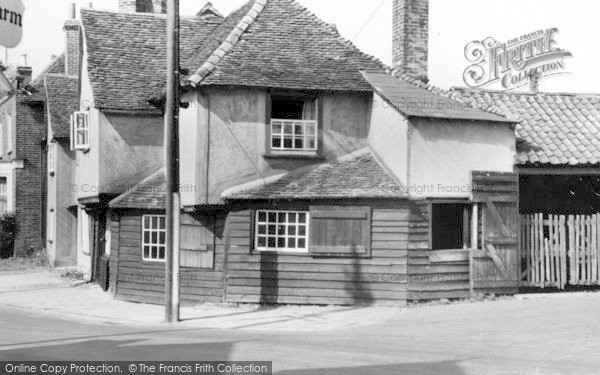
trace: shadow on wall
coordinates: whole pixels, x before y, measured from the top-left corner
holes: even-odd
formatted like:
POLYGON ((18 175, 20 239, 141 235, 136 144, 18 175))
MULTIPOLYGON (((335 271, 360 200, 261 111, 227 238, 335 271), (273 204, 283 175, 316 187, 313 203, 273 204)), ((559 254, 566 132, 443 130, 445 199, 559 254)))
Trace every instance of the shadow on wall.
POLYGON ((278 254, 274 253, 262 253, 260 257, 261 264, 260 267, 260 285, 261 289, 260 302, 261 305, 274 305, 278 303, 279 287, 278 257, 278 254))
POLYGON ((365 285, 365 282, 362 277, 362 269, 361 260, 357 245, 353 243, 351 246, 352 261, 348 279, 350 280, 347 284, 346 289, 349 293, 354 305, 370 305, 374 303, 374 298, 371 291, 367 289, 363 289, 365 285))

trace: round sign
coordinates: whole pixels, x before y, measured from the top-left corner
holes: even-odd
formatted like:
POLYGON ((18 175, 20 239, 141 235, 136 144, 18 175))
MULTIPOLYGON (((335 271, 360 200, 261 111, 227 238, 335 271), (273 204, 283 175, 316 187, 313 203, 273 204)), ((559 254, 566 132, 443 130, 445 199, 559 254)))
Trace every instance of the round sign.
POLYGON ((9 48, 14 48, 19 44, 22 38, 23 15, 25 8, 21 0, 0 0, 0 45, 9 48))

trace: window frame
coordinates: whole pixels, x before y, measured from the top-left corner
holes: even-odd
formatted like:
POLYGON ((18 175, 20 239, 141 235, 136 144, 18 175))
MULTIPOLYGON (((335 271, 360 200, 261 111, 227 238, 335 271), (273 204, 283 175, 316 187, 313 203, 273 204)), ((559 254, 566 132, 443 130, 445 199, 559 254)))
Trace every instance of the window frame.
POLYGON ((256 209, 253 213, 253 229, 254 231, 252 248, 254 252, 261 254, 267 253, 288 254, 293 254, 310 255, 310 211, 301 209, 268 209, 256 209), (286 247, 283 248, 263 246, 259 246, 259 237, 265 237, 267 245, 270 237, 275 237, 275 242, 281 236, 277 234, 278 226, 283 224, 286 228, 286 233, 284 237, 286 241, 286 247), (289 241, 292 237, 287 234, 290 224, 296 224, 295 233, 292 238, 297 241, 304 238, 304 248, 297 247, 293 248, 289 247, 289 241), (269 234, 268 226, 273 224, 267 218, 272 213, 277 215, 276 221, 274 222, 276 234, 272 235, 269 234), (289 214, 296 214, 296 218, 303 213, 306 217, 304 223, 298 223, 298 218, 295 223, 289 223, 289 214), (278 220, 280 214, 286 214, 285 223, 280 224, 278 220), (267 226, 266 233, 262 234, 258 229, 261 224, 267 226), (267 219, 266 221, 259 220, 259 214, 262 212, 266 213, 267 219), (300 236, 298 229, 301 224, 305 227, 304 235, 300 236))
POLYGON ((429 213, 428 217, 429 225, 429 247, 432 251, 455 250, 468 250, 472 247, 470 235, 473 206, 477 203, 464 199, 437 199, 429 201, 429 213), (433 208, 438 205, 460 205, 464 206, 463 211, 463 227, 461 228, 463 240, 463 247, 455 249, 434 249, 433 245, 434 231, 434 227, 433 208))
POLYGON ((79 150, 86 151, 90 149, 90 131, 89 116, 89 112, 85 111, 76 111, 71 115, 70 120, 70 142, 71 150, 79 150), (83 132, 85 141, 85 143, 78 143, 77 133, 83 132), (82 128, 77 128, 78 123, 77 122, 79 116, 83 116, 84 120, 82 128))
MULTIPOLYGON (((322 148, 322 107, 320 97, 314 93, 288 92, 274 92, 269 94, 266 103, 265 143, 265 148, 264 157, 278 157, 307 158, 314 159, 320 157, 322 148), (288 121, 315 121, 315 147, 308 149, 278 149, 272 147, 272 120, 282 120, 287 121, 284 119, 276 119, 272 117, 273 99, 281 100, 284 99, 299 101, 313 100, 315 104, 315 120, 287 120, 288 121)), ((282 141, 283 139, 283 129, 282 131, 282 141)))
POLYGON ((0 197, 5 196, 6 200, 5 204, 6 208, 4 212, 0 210, 0 214, 11 213, 12 213, 13 209, 12 205, 11 178, 6 174, 0 174, 0 179, 5 179, 5 188, 6 190, 4 195, 3 196, 0 192, 0 197))
POLYGON ((143 262, 162 263, 166 263, 166 215, 158 214, 146 214, 141 216, 141 257, 143 262), (157 258, 152 258, 152 247, 157 246, 157 258), (145 240, 145 232, 150 232, 150 241, 148 244, 145 240), (152 243, 152 234, 157 232, 157 243, 152 243), (152 228, 152 222, 155 217, 157 220, 157 228, 152 228), (164 233, 164 244, 160 244, 160 233, 164 233), (150 219, 150 228, 146 228, 146 218, 150 219), (148 253, 150 257, 145 257, 145 249, 148 245, 149 251, 148 253), (160 249, 163 248, 164 259, 160 259, 160 249), (164 229, 161 229, 161 219, 163 219, 164 225, 165 223, 164 229))

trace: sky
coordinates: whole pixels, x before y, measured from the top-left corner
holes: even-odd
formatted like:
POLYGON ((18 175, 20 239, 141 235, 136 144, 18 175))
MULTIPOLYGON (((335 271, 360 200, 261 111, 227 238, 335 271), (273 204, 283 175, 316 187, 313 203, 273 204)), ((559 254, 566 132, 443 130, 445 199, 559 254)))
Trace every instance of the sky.
MULTIPOLYGON (((555 27, 559 29, 556 39, 559 47, 571 52, 574 56, 566 60, 566 74, 543 79, 539 84, 540 91, 557 92, 600 93, 600 50, 597 46, 600 38, 600 23, 597 18, 600 13, 600 0, 507 0, 503 1, 481 0, 430 0, 429 78, 431 83, 439 87, 465 86, 462 73, 470 65, 464 55, 465 46, 472 41, 492 37, 503 42, 537 30, 555 27)), ((336 24, 341 34, 362 50, 378 58, 386 64, 392 64, 392 0, 297 0, 303 5, 327 22, 336 24)), ((64 51, 64 36, 62 27, 68 15, 69 3, 75 2, 79 5, 87 7, 90 1, 56 0, 23 0, 26 8, 24 19, 24 35, 22 43, 16 48, 8 51, 9 63, 15 65, 22 64, 22 54, 28 54, 28 64, 32 66, 36 75, 49 63, 52 55, 58 55, 64 51)), ((248 0, 212 0, 213 5, 223 14, 227 14, 244 4, 248 0)), ((193 15, 205 4, 205 0, 180 0, 182 15, 193 15)), ((95 9, 117 10, 118 0, 92 0, 95 9)), ((0 60, 4 60, 5 55, 0 47, 0 60)))

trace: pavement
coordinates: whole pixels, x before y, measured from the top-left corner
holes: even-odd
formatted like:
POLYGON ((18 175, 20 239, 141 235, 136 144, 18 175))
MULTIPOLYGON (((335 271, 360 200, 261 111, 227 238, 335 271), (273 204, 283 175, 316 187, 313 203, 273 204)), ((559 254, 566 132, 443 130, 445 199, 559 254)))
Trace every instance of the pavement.
MULTIPOLYGON (((198 326, 157 324, 146 325, 97 319, 82 320, 36 309, 6 306, 6 298, 14 293, 2 293, 0 297, 4 305, 0 307, 0 360, 87 360, 92 361, 125 360, 135 361, 164 360, 198 361, 209 360, 222 361, 226 360, 273 361, 274 373, 285 375, 330 374, 359 375, 447 374, 452 375, 483 374, 514 375, 521 374, 600 374, 600 293, 572 293, 549 296, 538 295, 534 298, 510 298, 493 301, 429 305, 395 309, 393 316, 384 319, 375 315, 378 308, 347 311, 319 310, 320 316, 296 315, 304 309, 283 308, 281 314, 271 316, 272 310, 254 312, 256 319, 248 319, 246 313, 228 316, 232 328, 207 327, 219 319, 198 326), (318 327, 322 319, 354 317, 353 311, 362 317, 363 323, 356 325, 346 323, 321 331, 309 331, 306 327, 318 327), (300 321, 292 326, 274 322, 275 316, 300 321), (254 329, 247 324, 255 324, 254 329)), ((85 289, 72 288, 81 292, 78 302, 87 307, 85 289)), ((149 315, 156 314, 149 305, 139 305, 149 315)), ((92 315, 103 314, 96 311, 87 312, 92 315)), ((46 290, 53 296, 57 296, 50 288, 46 290)), ((206 311, 217 311, 205 306, 206 311)))
MULTIPOLYGON (((15 308, 44 313, 85 322, 104 322, 134 325, 159 325, 164 323, 164 306, 127 302, 114 299, 111 293, 104 292, 96 285, 65 279, 58 272, 49 272, 8 275, 0 275, 0 306, 15 308)), ((255 305, 239 305, 205 304, 193 307, 184 307, 180 308, 181 326, 202 328, 239 329, 254 331, 307 332, 322 332, 370 324, 374 321, 384 321, 402 313, 402 309, 390 307, 348 307, 326 306, 295 306, 263 307, 255 305), (363 316, 370 316, 372 320, 365 320, 363 316)))

